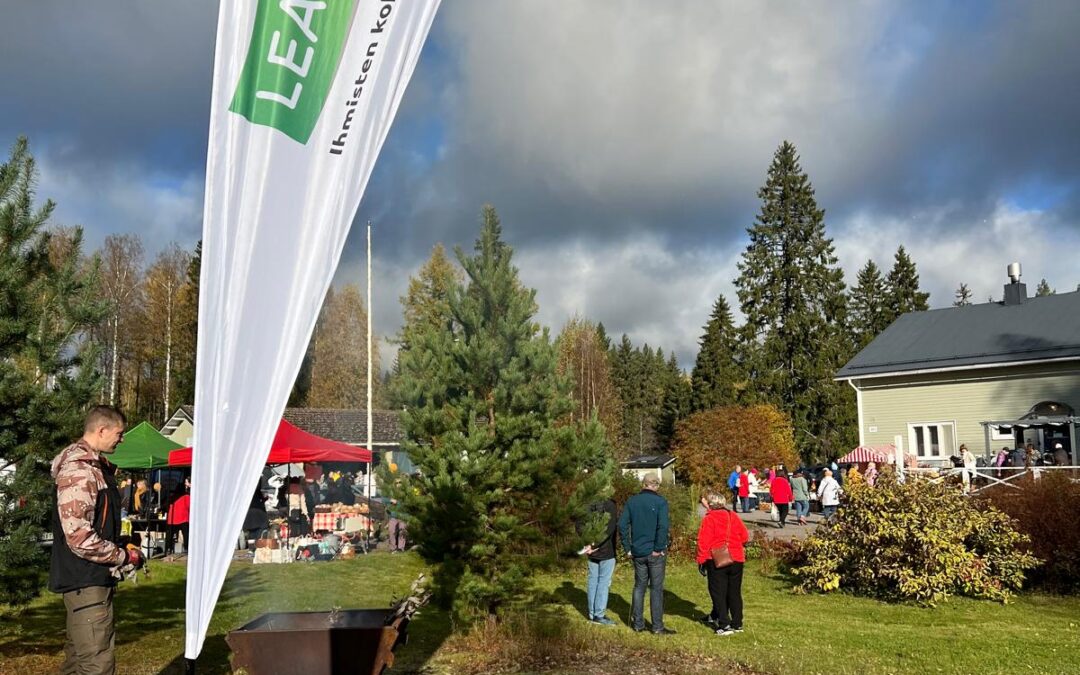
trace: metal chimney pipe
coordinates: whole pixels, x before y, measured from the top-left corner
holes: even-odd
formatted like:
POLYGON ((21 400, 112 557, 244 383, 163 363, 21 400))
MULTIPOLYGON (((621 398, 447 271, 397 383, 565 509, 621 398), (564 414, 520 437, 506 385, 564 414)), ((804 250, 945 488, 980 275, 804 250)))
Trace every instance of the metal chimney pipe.
POLYGON ((1021 275, 1021 264, 1018 262, 1013 262, 1008 265, 1007 269, 1007 273, 1012 282, 1015 283, 1019 282, 1021 275))

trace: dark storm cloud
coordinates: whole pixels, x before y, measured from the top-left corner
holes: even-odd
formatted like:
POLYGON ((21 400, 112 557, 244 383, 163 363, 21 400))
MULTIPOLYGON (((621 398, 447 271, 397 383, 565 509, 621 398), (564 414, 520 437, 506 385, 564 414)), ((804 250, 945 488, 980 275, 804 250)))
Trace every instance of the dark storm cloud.
MULTIPOLYGON (((557 329, 575 311, 605 322, 611 331, 676 349, 686 365, 715 295, 734 300, 731 282, 773 150, 785 138, 797 144, 849 276, 870 256, 886 267, 898 243, 912 249, 936 304, 945 305, 959 280, 975 286, 979 296, 999 292, 1001 258, 1016 254, 1030 271, 1064 289, 1076 286, 1053 250, 1076 243, 1080 213, 1080 2, 923 4, 881 0, 857 3, 546 2, 445 1, 358 212, 357 223, 375 222, 380 284, 374 307, 379 332, 392 333, 399 318, 397 297, 436 241, 471 248, 482 203, 495 203, 519 257, 523 280, 539 289, 542 319, 557 329)), ((206 0, 179 3, 43 2, 19 3, 0 23, 0 79, 9 93, 0 109, 0 135, 29 134, 43 162, 42 190, 59 201, 62 220, 85 223, 93 239, 112 231, 137 231, 190 246, 198 235, 217 4, 206 0)), ((362 280, 363 234, 357 227, 346 248, 338 281, 362 280)))

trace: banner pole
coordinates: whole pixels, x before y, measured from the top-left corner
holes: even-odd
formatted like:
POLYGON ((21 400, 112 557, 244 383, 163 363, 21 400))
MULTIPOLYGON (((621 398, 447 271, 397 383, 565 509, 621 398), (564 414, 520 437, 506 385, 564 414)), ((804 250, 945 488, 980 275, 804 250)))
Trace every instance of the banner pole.
POLYGON ((372 328, 373 320, 372 297, 371 231, 371 222, 368 220, 366 233, 367 239, 367 259, 366 263, 367 283, 367 350, 366 435, 367 448, 370 454, 367 491, 369 510, 367 516, 368 549, 370 552, 370 539, 372 527, 373 507, 373 459, 374 461, 372 418, 372 386, 373 378, 372 367, 373 363, 372 354, 372 328))

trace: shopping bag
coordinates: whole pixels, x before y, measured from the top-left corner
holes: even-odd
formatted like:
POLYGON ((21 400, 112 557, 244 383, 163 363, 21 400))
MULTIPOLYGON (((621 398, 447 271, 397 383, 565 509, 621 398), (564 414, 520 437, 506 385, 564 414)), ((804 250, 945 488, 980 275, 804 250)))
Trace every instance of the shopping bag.
POLYGON ((778 523, 780 519, 779 510, 776 504, 774 502, 770 509, 770 516, 772 521, 778 523))

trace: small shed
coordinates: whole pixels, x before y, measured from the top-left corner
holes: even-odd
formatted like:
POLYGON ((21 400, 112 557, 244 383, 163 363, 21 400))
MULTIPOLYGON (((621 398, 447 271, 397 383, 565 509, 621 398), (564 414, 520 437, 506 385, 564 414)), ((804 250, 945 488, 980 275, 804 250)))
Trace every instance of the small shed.
POLYGON ((659 455, 644 455, 633 457, 621 463, 624 474, 631 474, 641 480, 649 473, 655 473, 659 475, 662 484, 669 485, 675 485, 674 465, 676 460, 674 456, 667 454, 659 455))

